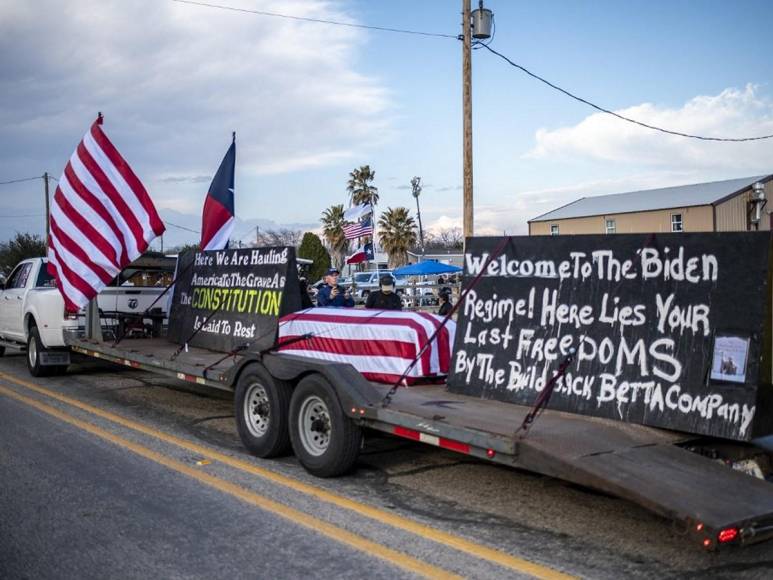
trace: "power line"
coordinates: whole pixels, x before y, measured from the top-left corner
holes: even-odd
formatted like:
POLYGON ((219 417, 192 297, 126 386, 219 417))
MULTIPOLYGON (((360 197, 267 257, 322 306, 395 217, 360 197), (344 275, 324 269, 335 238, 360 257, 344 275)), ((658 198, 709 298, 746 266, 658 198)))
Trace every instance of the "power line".
POLYGON ((672 135, 705 141, 730 142, 744 142, 764 140, 773 138, 773 134, 766 135, 755 137, 731 138, 710 137, 691 134, 667 129, 642 122, 625 116, 595 104, 564 89, 539 76, 483 43, 476 43, 477 46, 485 49, 504 60, 512 66, 520 70, 533 78, 566 95, 599 111, 613 116, 624 121, 631 123, 653 130, 672 135))
POLYGON ((167 225, 196 234, 200 234, 200 231, 195 230, 193 229, 178 225, 168 221, 163 222, 167 225))
POLYGON ((37 177, 32 177, 16 179, 12 180, 4 181, 0 182, 0 185, 4 185, 30 181, 42 179, 42 176, 35 176, 37 177))
POLYGON ((417 35, 424 36, 457 39, 457 35, 434 33, 404 29, 393 28, 343 22, 330 20, 296 16, 265 11, 247 9, 201 2, 190 0, 171 0, 174 2, 216 9, 266 16, 316 23, 387 32, 417 35))

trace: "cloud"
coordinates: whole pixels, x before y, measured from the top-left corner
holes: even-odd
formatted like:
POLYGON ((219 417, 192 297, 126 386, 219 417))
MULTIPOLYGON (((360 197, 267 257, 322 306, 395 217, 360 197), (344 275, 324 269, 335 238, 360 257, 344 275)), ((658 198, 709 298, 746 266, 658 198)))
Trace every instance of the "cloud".
MULTIPOLYGON (((625 122, 604 113, 593 113, 576 125, 551 130, 542 128, 536 132, 536 146, 526 154, 526 158, 557 160, 578 158, 656 168, 731 169, 738 174, 770 171, 773 152, 773 140, 741 143, 723 143, 699 141, 665 134, 625 122)), ((646 103, 615 111, 620 114, 648 124, 686 133, 720 137, 743 137, 773 134, 773 100, 760 96, 757 86, 750 84, 743 89, 729 88, 714 96, 696 96, 677 109, 646 103)))
MULTIPOLYGON (((76 2, 43 1, 0 4, 0 95, 0 170, 13 176, 32 166, 59 171, 98 111, 104 111, 106 132, 145 181, 170 184, 199 183, 210 179, 230 142, 233 129, 237 132, 238 172, 255 175, 283 173, 334 164, 366 151, 391 138, 391 97, 378 78, 357 72, 357 55, 367 38, 362 31, 154 0, 80 0, 76 2)), ((281 3, 282 13, 324 19, 347 20, 342 3, 319 0, 286 0, 281 3)), ((231 0, 228 5, 261 10, 276 6, 266 0, 231 0)))
POLYGON ((188 176, 182 175, 184 176, 171 176, 159 178, 158 181, 165 183, 203 183, 208 182, 212 180, 212 176, 200 175, 194 175, 188 176))

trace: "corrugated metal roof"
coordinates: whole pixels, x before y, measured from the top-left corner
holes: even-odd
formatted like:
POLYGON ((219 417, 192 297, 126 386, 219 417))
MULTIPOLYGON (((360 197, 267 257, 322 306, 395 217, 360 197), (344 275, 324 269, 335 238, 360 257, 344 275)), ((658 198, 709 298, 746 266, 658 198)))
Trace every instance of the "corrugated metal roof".
POLYGON ((530 222, 547 221, 571 218, 655 210, 680 207, 707 205, 746 188, 757 181, 766 180, 772 177, 770 174, 736 179, 655 189, 582 198, 557 209, 533 218, 530 222))

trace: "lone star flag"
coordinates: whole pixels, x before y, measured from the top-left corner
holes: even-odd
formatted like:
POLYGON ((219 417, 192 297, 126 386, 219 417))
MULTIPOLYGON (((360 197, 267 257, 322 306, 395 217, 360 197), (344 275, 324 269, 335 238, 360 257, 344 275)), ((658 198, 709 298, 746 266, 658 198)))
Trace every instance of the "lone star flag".
POLYGON ((102 130, 101 113, 75 150, 65 168, 55 192, 51 209, 47 270, 56 280, 68 311, 75 311, 84 306, 123 269, 147 249, 151 241, 164 232, 165 228, 144 186, 102 130))
POLYGON ((202 234, 200 246, 202 250, 217 250, 227 248, 230 237, 233 231, 235 218, 234 203, 235 138, 234 133, 233 141, 221 163, 209 188, 203 209, 202 226, 202 234))
POLYGON ((373 244, 369 243, 360 247, 350 256, 346 257, 346 264, 355 264, 360 263, 366 261, 371 261, 374 259, 373 248, 373 244))

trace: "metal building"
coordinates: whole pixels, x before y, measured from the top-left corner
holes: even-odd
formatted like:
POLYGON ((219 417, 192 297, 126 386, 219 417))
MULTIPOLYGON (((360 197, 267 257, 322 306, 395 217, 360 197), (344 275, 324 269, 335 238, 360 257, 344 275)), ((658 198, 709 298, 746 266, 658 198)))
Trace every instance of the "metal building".
POLYGON ((530 235, 554 235, 575 234, 727 231, 772 230, 773 204, 766 203, 773 195, 773 174, 736 179, 582 198, 528 221, 530 235))

